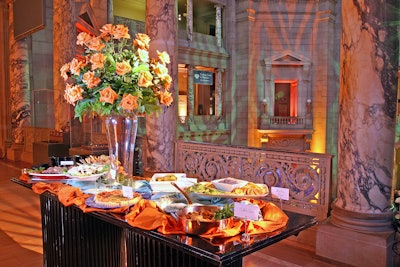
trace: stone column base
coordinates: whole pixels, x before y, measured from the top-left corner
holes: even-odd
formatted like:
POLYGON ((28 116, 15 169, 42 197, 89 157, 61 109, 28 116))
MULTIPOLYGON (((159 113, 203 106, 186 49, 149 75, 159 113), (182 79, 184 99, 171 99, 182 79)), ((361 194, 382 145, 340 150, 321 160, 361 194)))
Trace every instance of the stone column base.
POLYGON ((15 161, 21 161, 21 156, 24 146, 23 144, 12 144, 11 147, 7 148, 7 156, 6 156, 8 160, 15 161))
POLYGON ((394 266, 394 254, 392 250, 392 246, 394 241, 394 231, 391 233, 380 233, 370 234, 362 233, 351 230, 340 228, 332 224, 329 219, 324 223, 320 224, 317 231, 316 248, 316 255, 319 257, 328 259, 333 261, 340 262, 354 266, 371 267, 382 266, 394 266))

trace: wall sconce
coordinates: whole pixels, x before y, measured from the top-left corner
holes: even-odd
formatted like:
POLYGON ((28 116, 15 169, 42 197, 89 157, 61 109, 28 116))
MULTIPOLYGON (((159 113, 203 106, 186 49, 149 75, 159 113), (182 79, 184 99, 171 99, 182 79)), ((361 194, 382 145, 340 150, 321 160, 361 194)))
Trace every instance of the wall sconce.
POLYGON ((180 123, 184 124, 186 122, 187 112, 187 95, 179 95, 178 102, 178 115, 180 122, 180 123))
POLYGON ((263 113, 265 116, 267 112, 267 99, 263 99, 262 103, 263 113))

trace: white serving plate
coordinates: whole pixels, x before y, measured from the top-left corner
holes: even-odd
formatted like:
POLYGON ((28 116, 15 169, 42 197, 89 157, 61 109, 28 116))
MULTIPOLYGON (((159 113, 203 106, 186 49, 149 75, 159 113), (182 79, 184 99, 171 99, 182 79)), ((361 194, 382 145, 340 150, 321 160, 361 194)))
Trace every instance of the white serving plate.
POLYGON ((217 179, 219 180, 213 180, 212 183, 216 188, 222 191, 229 192, 233 192, 231 191, 237 188, 240 188, 244 186, 249 182, 247 181, 238 179, 230 177, 226 177, 228 178, 217 179))
POLYGON ((179 192, 171 183, 171 181, 156 181, 157 178, 162 177, 168 175, 175 175, 177 178, 177 180, 172 182, 175 182, 179 187, 184 188, 185 188, 194 184, 198 182, 196 178, 188 178, 185 173, 157 173, 155 174, 154 174, 149 182, 153 192, 179 192))
POLYGON ((40 173, 30 172, 32 173, 27 173, 31 176, 46 180, 55 179, 63 179, 67 178, 67 174, 63 173, 64 174, 52 174, 40 173))
POLYGON ((75 181, 95 181, 101 176, 106 174, 108 172, 104 172, 100 173, 91 175, 73 175, 67 174, 66 176, 70 179, 74 180, 75 181))

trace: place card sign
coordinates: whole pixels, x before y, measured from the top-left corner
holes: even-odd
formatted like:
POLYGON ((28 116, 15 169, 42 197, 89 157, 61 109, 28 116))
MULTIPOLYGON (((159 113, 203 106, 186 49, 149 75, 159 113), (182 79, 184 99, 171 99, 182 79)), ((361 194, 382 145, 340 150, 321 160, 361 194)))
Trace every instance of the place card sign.
POLYGON ((258 220, 261 212, 259 206, 257 205, 247 203, 239 202, 235 202, 234 205, 234 216, 242 219, 251 220, 258 220))
POLYGON ((213 72, 206 71, 194 70, 194 83, 196 84, 213 85, 213 72))
POLYGON ((129 198, 133 198, 133 188, 129 186, 122 186, 122 192, 123 196, 129 198))
POLYGON ((59 165, 62 166, 70 166, 74 165, 74 161, 72 160, 60 160, 59 165))
POLYGON ((287 188, 275 187, 271 187, 271 194, 273 198, 277 198, 283 200, 289 200, 289 189, 287 188))

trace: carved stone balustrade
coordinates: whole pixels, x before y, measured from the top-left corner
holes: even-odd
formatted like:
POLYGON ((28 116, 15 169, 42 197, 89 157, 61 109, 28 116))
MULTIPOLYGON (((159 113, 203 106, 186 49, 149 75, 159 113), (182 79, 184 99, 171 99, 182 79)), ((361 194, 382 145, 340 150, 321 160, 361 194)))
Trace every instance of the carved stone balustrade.
POLYGON ((188 177, 195 177, 202 181, 210 181, 226 177, 232 177, 258 183, 266 184, 271 191, 271 187, 280 187, 289 189, 289 200, 281 200, 272 198, 271 193, 266 199, 275 203, 279 206, 286 210, 314 216, 320 221, 327 219, 330 199, 331 161, 332 155, 303 152, 297 152, 274 150, 267 150, 256 148, 243 147, 186 141, 176 141, 175 171, 186 173, 188 177))

